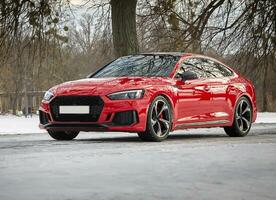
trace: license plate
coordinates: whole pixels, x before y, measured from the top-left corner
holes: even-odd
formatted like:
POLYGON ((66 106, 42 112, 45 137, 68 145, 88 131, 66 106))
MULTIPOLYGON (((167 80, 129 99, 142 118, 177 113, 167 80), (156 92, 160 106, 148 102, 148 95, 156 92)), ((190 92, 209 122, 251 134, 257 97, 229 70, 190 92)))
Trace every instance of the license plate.
POLYGON ((91 107, 87 106, 83 105, 85 106, 59 106, 59 113, 62 114, 89 114, 90 108, 91 107))

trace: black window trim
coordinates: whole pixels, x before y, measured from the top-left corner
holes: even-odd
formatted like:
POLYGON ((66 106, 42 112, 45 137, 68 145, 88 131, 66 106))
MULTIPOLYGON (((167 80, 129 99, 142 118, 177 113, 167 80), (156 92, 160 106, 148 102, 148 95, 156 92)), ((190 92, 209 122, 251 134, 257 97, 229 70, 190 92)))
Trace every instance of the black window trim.
MULTIPOLYGON (((196 58, 201 59, 205 59, 210 60, 216 63, 221 65, 233 73, 232 74, 231 76, 223 76, 223 77, 228 78, 232 78, 236 76, 236 74, 234 70, 232 70, 232 69, 221 62, 215 59, 205 56, 195 55, 190 55, 192 56, 188 56, 184 58, 179 61, 179 67, 177 68, 173 77, 175 80, 177 73, 178 75, 178 72, 182 65, 186 60, 196 58)), ((222 78, 222 77, 205 77, 203 78, 199 78, 195 80, 217 79, 222 78)))
MULTIPOLYGON (((177 68, 173 77, 175 79, 178 73, 178 72, 181 68, 185 61, 189 59, 200 58, 202 59, 202 57, 196 56, 189 56, 187 57, 186 57, 183 59, 179 61, 179 67, 177 68)), ((205 80, 209 78, 207 77, 201 77, 197 79, 193 79, 196 80, 205 80)), ((185 67, 184 70, 185 72, 185 67)), ((205 75, 205 70, 204 73, 205 75)))

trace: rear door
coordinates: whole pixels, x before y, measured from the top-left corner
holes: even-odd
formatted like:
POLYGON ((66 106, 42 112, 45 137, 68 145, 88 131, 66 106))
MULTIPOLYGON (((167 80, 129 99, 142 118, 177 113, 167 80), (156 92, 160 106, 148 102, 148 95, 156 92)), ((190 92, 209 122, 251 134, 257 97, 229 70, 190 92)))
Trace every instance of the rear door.
POLYGON ((220 122, 224 122, 227 123, 232 112, 228 96, 228 88, 231 82, 231 77, 233 74, 233 72, 221 64, 217 62, 210 59, 207 59, 203 58, 202 61, 202 67, 203 69, 207 75, 209 91, 210 91, 212 97, 211 102, 212 105, 209 108, 210 115, 212 120, 220 122))

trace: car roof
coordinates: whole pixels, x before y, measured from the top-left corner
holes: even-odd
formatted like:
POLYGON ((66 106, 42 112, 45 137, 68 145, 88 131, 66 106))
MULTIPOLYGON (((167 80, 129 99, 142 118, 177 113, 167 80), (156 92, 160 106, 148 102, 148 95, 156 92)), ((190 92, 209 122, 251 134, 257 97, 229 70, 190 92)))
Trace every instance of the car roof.
MULTIPOLYGON (((147 53, 139 53, 135 55, 166 55, 179 57, 183 58, 181 57, 188 57, 192 56, 204 58, 212 60, 221 64, 227 67, 228 68, 230 67, 228 66, 222 62, 214 58, 208 56, 195 53, 191 53, 177 52, 151 52, 147 53)), ((235 71, 231 68, 230 69, 231 71, 235 71)))
POLYGON ((148 53, 139 53, 135 55, 166 55, 180 57, 188 57, 192 56, 204 58, 213 60, 214 61, 221 63, 221 64, 226 65, 216 59, 205 55, 195 53, 191 53, 177 52, 150 52, 148 53))
POLYGON ((181 57, 185 55, 191 55, 190 53, 178 52, 149 52, 145 53, 138 53, 141 55, 164 55, 177 56, 181 57))

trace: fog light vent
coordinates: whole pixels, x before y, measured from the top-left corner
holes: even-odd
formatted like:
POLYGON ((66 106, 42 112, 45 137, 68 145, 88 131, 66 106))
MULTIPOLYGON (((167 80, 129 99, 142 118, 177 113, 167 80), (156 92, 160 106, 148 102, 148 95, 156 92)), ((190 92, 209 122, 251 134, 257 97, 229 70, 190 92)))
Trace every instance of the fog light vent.
POLYGON ((44 125, 49 123, 48 118, 46 113, 42 111, 39 111, 39 116, 40 122, 43 126, 44 125))
POLYGON ((128 125, 130 125, 138 122, 137 112, 133 110, 129 111, 117 112, 114 117, 112 121, 114 124, 115 125, 123 126, 128 125))

